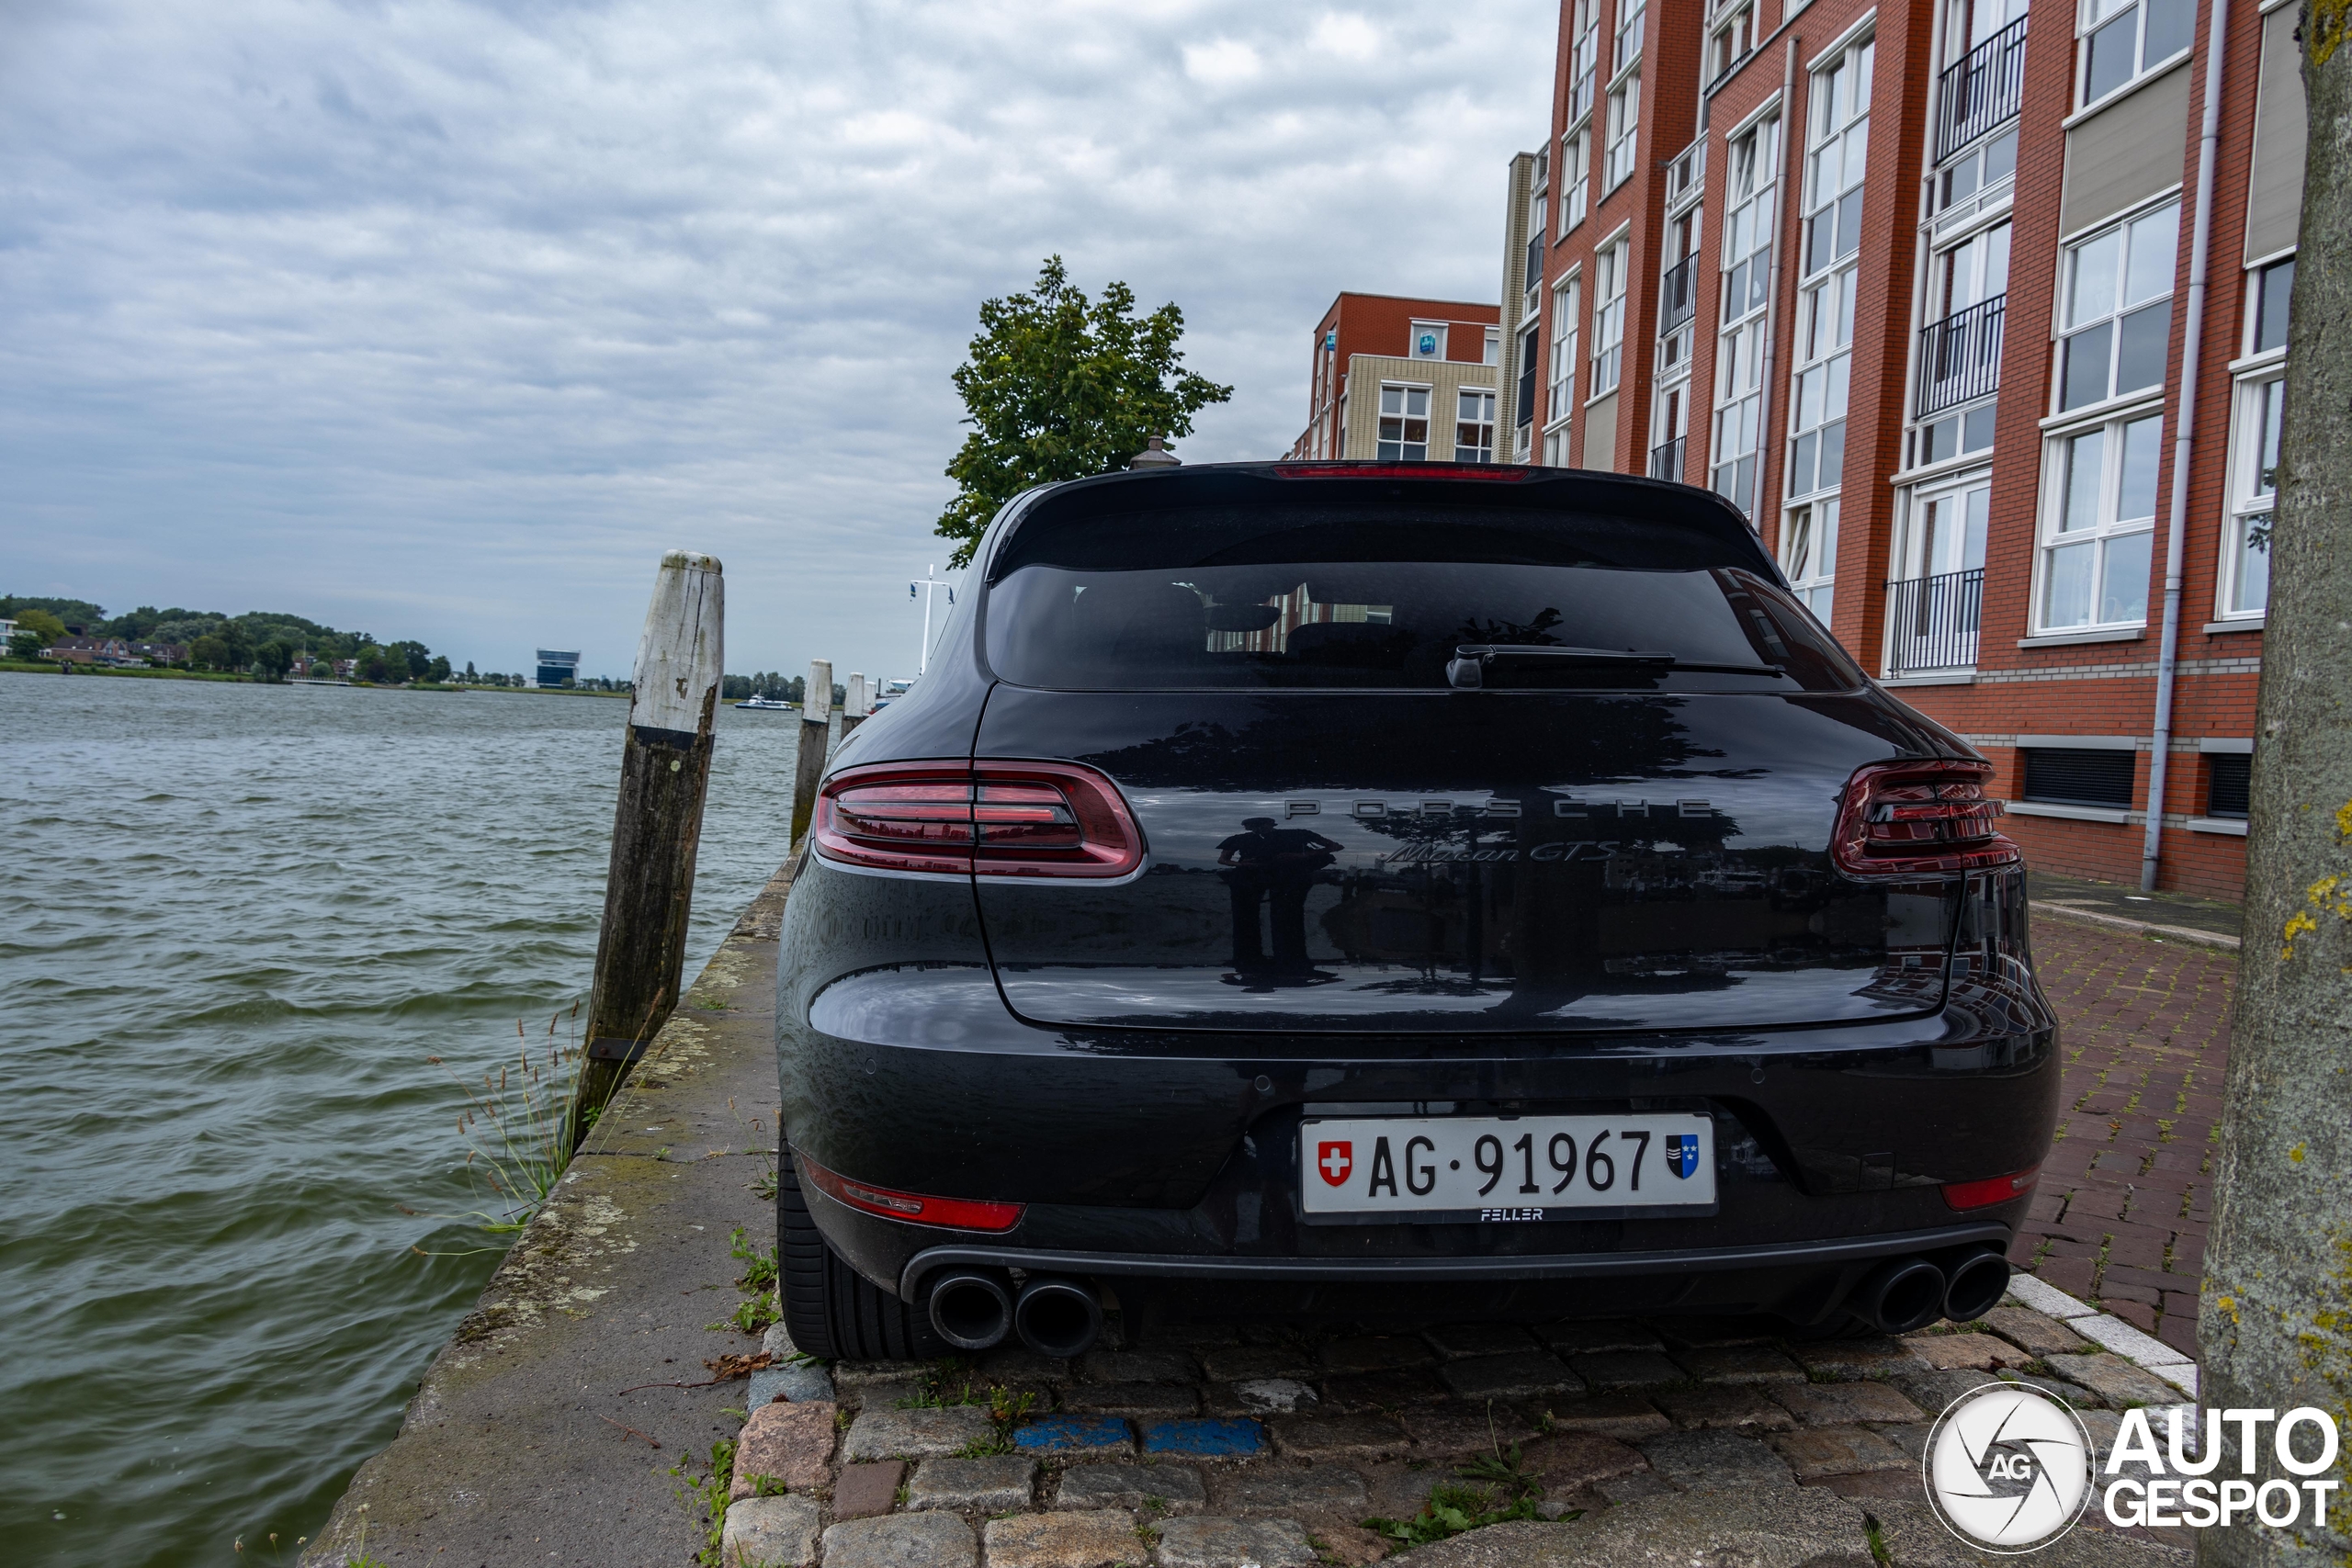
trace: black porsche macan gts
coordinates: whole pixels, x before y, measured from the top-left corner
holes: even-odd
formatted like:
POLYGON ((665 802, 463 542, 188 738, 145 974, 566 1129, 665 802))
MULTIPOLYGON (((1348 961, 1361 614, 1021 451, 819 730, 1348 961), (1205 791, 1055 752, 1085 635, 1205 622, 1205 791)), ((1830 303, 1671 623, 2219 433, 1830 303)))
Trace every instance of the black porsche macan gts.
POLYGON ((2022 867, 1973 750, 1874 684, 1797 602, 1740 515, 1711 493, 1634 478, 1509 466, 1316 464, 1197 467, 1111 475, 1031 491, 995 519, 926 679, 840 747, 785 914, 777 1013, 786 1164, 779 1204, 786 1319, 797 1345, 820 1357, 894 1358, 1020 1340, 1053 1356, 1082 1350, 1114 1302, 1133 1335, 1175 1319, 1543 1319, 1634 1313, 1770 1313, 1796 1324, 1906 1329, 1992 1306, 2058 1110, 2057 1028, 2030 964, 2022 867))

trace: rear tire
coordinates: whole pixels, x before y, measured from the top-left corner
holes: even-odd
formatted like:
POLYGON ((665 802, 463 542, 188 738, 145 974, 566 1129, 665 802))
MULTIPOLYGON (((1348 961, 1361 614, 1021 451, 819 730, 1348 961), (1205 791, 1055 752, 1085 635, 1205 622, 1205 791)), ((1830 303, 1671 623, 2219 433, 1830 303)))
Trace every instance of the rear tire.
POLYGON ((784 1323, 796 1348, 820 1360, 916 1360, 935 1359, 952 1353, 923 1314, 863 1278, 832 1250, 810 1215, 789 1150, 780 1159, 777 1194, 779 1289, 784 1323))

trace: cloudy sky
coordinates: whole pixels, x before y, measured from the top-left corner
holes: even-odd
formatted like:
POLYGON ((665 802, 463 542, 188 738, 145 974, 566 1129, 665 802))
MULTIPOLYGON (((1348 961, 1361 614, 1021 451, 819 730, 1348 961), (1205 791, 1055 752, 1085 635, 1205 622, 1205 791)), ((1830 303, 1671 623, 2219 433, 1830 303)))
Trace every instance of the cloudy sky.
POLYGON ((660 552, 704 548, 727 565, 729 669, 835 667, 910 674, 919 634, 904 584, 947 550, 932 534, 962 412, 950 385, 984 298, 1023 288, 1052 252, 1091 292, 1113 277, 1185 310, 1190 366, 1238 389, 1182 448, 1190 461, 1276 457, 1304 423, 1308 333, 1338 289, 1495 298, 1506 160, 1542 135, 1556 6, 1532 0, 1479 6, 1265 4, 1263 0, 579 4, 374 0, 0 0, 0 591, 228 610, 278 608, 503 669, 523 669, 535 644, 583 648, 586 671, 625 675, 660 552))

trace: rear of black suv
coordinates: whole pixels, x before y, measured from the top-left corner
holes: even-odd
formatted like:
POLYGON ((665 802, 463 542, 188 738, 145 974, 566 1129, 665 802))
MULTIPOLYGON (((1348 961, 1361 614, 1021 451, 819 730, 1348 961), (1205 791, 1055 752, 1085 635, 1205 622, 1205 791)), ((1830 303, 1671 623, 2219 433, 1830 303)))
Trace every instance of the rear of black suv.
POLYGON ((1134 1323, 1165 1315, 1542 1317, 1740 1310, 1901 1328, 1991 1305, 2056 1115, 2055 1024, 2030 970, 2021 869, 1970 748, 1874 686, 1797 603, 1737 513, 1704 492, 1629 478, 1526 468, 1308 464, 1120 475, 1032 491, 996 520, 929 678, 841 749, 786 913, 778 1006, 785 1131, 794 1156, 783 1207, 788 1320, 804 1349, 869 1356, 1021 1338, 1058 1354, 1089 1339, 1108 1299, 1134 1323))

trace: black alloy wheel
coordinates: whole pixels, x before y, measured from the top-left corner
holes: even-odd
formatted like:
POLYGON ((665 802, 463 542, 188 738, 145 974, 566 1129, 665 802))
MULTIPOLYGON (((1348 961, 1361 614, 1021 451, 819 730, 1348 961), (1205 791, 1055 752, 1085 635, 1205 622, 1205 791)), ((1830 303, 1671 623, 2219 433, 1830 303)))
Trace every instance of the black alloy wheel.
POLYGON ((779 1287, 784 1323, 796 1349, 821 1360, 911 1360, 934 1359, 952 1353, 923 1314, 864 1279, 832 1250, 811 1217, 788 1149, 780 1159, 777 1192, 779 1287))

